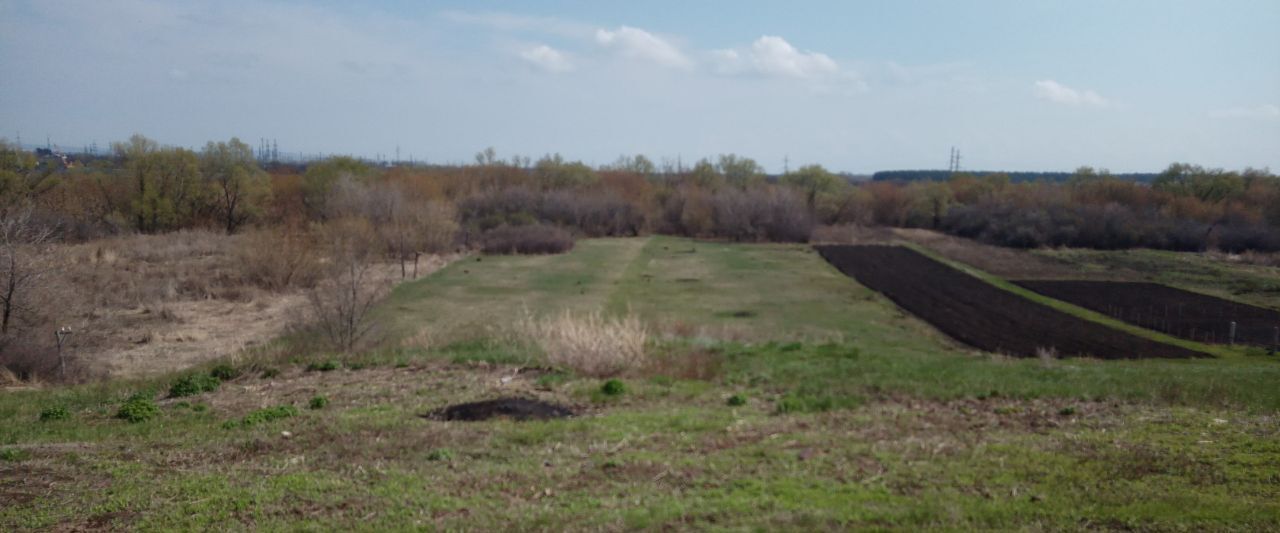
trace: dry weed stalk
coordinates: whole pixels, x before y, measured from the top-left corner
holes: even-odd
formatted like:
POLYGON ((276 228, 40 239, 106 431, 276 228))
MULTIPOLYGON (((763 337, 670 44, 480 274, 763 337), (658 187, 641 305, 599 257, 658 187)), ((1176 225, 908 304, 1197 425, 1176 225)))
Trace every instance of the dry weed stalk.
POLYGON ((566 310, 557 315, 539 319, 527 313, 517 324, 517 329, 524 337, 533 341, 544 351, 547 361, 554 365, 568 367, 582 374, 597 377, 607 377, 641 369, 647 364, 646 349, 648 331, 644 323, 632 313, 622 317, 605 317, 599 311, 578 316, 566 310))

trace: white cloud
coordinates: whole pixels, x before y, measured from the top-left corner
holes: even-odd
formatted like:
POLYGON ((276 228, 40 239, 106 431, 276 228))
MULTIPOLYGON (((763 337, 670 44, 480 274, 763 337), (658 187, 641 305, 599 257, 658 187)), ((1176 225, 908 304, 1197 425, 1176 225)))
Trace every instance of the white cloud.
POLYGON ((770 77, 823 81, 836 79, 852 80, 856 89, 865 89, 865 85, 854 72, 842 69, 837 62, 825 54, 816 52, 799 50, 781 37, 765 35, 759 38, 749 46, 730 49, 712 50, 709 54, 709 60, 715 73, 727 75, 754 74, 770 77))
POLYGON ((762 36, 751 45, 751 59, 756 69, 765 74, 803 78, 812 78, 833 74, 839 71, 837 63, 825 54, 798 50, 780 36, 762 36))
POLYGON ((574 67, 565 54, 547 45, 542 44, 519 51, 519 56, 530 63, 546 71, 559 73, 572 71, 574 67))
POLYGON ((615 32, 599 28, 595 34, 596 42, 603 46, 615 49, 625 57, 649 61, 665 67, 689 70, 694 67, 694 62, 690 59, 675 46, 662 38, 641 29, 621 25, 615 32))
POLYGON ((1034 83, 1034 90, 1037 97, 1054 103, 1066 105, 1104 107, 1109 106, 1110 102, 1097 93, 1091 90, 1079 90, 1068 87, 1053 80, 1041 80, 1034 83))
POLYGON ((1239 118, 1250 119, 1273 120, 1280 119, 1280 106, 1272 104, 1265 104, 1254 107, 1236 107, 1212 111, 1209 115, 1214 118, 1239 118))

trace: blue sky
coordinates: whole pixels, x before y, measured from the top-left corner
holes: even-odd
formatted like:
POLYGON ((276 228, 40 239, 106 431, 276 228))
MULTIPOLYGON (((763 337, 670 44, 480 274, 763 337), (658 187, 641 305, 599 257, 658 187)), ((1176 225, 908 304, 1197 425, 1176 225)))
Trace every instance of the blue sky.
POLYGON ((1120 172, 1158 170, 1176 160, 1229 168, 1280 166, 1280 1, 1211 1, 589 2, 247 2, 0 0, 0 136, 42 142, 46 136, 72 147, 121 140, 136 131, 170 144, 199 147, 207 140, 275 138, 285 152, 393 154, 436 162, 469 161, 474 153, 492 145, 501 157, 556 152, 599 165, 636 152, 662 162, 733 153, 754 157, 771 171, 811 162, 843 171, 946 167, 950 146, 960 148, 966 169, 1069 170, 1084 164, 1120 172))

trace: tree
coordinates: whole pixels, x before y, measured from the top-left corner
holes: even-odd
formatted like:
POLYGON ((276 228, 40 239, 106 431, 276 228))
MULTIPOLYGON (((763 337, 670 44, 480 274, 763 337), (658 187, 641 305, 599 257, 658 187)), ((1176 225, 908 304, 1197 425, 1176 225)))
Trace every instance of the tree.
POLYGON ((733 154, 724 154, 719 156, 717 167, 718 171, 722 174, 729 185, 740 187, 745 187, 763 182, 764 170, 757 162, 750 158, 738 156, 733 154))
POLYGON ((334 196, 334 187, 345 178, 352 181, 363 182, 373 175, 374 169, 368 165, 354 158, 346 156, 337 156, 309 166, 304 173, 302 181, 302 191, 303 203, 312 219, 323 220, 329 216, 330 209, 328 204, 334 196))
POLYGON ((0 316, 0 335, 7 336, 15 323, 23 314, 31 309, 33 292, 43 284, 51 267, 42 255, 44 245, 51 239, 53 233, 51 229, 37 226, 32 219, 30 207, 13 212, 4 213, 0 218, 0 316))
POLYGON ((715 165, 705 158, 698 161, 684 180, 688 183, 700 187, 713 190, 718 188, 724 184, 724 178, 715 165))
POLYGON ((551 155, 546 155, 535 164, 534 171, 534 179, 545 189, 553 189, 574 187, 593 184, 597 182, 599 178, 591 168, 580 161, 570 162, 565 161, 559 153, 551 155))
POLYGON ((170 229, 188 224, 205 204, 199 181, 200 177, 199 160, 192 151, 179 148, 162 148, 154 141, 135 133, 127 143, 114 143, 113 149, 117 156, 123 160, 126 174, 133 181, 133 191, 130 203, 131 217, 139 231, 154 232, 170 229))
POLYGON ((810 209, 815 207, 819 195, 836 191, 841 182, 840 178, 820 165, 815 164, 801 167, 795 171, 784 175, 781 180, 783 184, 799 189, 804 193, 810 209))
POLYGON ((369 222, 356 218, 343 218, 326 223, 323 233, 329 245, 329 271, 322 282, 307 293, 319 332, 336 348, 349 352, 371 333, 375 325, 370 315, 375 304, 383 293, 384 286, 374 279, 372 256, 377 238, 369 222))
POLYGON ((233 138, 228 142, 209 142, 201 155, 201 167, 203 176, 209 183, 216 201, 218 214, 225 231, 229 234, 233 233, 243 224, 259 214, 266 197, 270 192, 269 177, 258 166, 251 147, 237 138, 233 138))

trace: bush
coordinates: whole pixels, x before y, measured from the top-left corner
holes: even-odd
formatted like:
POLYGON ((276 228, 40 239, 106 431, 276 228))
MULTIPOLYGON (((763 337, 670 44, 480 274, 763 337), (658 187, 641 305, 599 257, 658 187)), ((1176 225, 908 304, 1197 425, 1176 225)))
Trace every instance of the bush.
POLYGON ((309 402, 309 409, 315 410, 322 409, 327 406, 328 402, 327 398, 323 396, 314 396, 309 402))
POLYGON ((281 405, 275 407, 265 408, 254 411, 239 420, 230 420, 224 423, 223 427, 228 429, 240 427, 249 427, 279 419, 297 416, 299 412, 293 405, 281 405))
POLYGON ((221 382, 219 378, 211 375, 201 374, 192 374, 179 379, 171 385, 168 393, 169 397, 174 398, 192 396, 206 392, 211 392, 217 390, 221 382))
POLYGON ((610 379, 601 386, 601 393, 607 396, 618 396, 624 394, 626 391, 626 387, 624 383, 617 379, 610 379))
POLYGON ((340 367, 340 363, 335 360, 327 360, 322 362, 314 362, 309 364, 306 368, 309 371, 314 371, 327 372, 336 370, 340 367))
POLYGON ((132 396, 122 405, 117 413, 116 418, 122 419, 130 423, 139 423, 147 421, 159 416, 160 410, 158 406, 149 395, 136 394, 132 396))
POLYGON ((241 376, 241 371, 233 366, 223 363, 212 368, 209 375, 222 381, 229 381, 241 376))
POLYGON ((559 227, 541 224, 516 226, 504 225, 487 232, 482 236, 481 251, 486 254, 550 254, 563 253, 573 248, 575 239, 567 231, 559 227))
POLYGON ((71 418, 71 414, 69 410, 62 406, 55 406, 44 409, 40 414, 38 419, 42 422, 46 422, 66 420, 71 418))
POLYGON ((726 401, 727 405, 732 406, 741 406, 746 405, 747 399, 744 395, 736 394, 729 397, 726 401))
POLYGON ((527 316, 516 324, 519 333, 534 342, 541 348, 549 364, 570 368, 582 375, 598 377, 608 377, 644 367, 648 362, 646 347, 648 333, 643 323, 635 316, 606 318, 598 312, 578 317, 567 311, 553 318, 539 319, 527 316))

